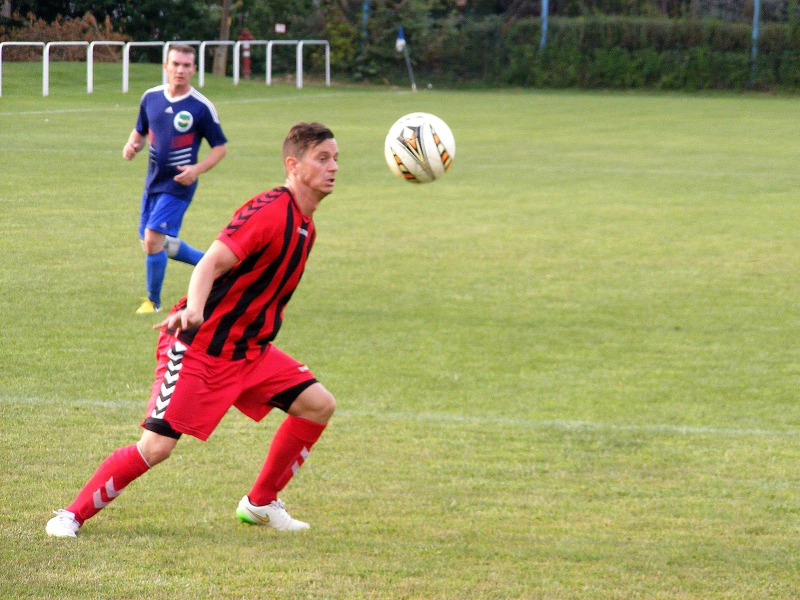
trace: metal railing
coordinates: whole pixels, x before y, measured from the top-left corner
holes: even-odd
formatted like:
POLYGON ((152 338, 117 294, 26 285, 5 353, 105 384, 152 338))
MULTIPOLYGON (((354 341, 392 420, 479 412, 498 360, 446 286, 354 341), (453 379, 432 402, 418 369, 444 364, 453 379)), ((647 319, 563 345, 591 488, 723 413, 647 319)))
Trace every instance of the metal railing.
POLYGON ((124 46, 123 53, 123 75, 122 92, 126 94, 129 90, 129 76, 130 54, 130 47, 147 47, 164 46, 166 42, 154 41, 146 41, 144 42, 129 42, 124 46))
MULTIPOLYGON (((130 50, 134 47, 162 47, 163 62, 165 62, 171 45, 178 44, 199 45, 198 53, 199 87, 203 87, 205 83, 205 53, 207 47, 220 45, 233 46, 233 84, 238 86, 240 78, 240 57, 243 45, 266 45, 266 85, 271 85, 273 77, 272 60, 274 46, 292 45, 296 47, 296 88, 303 88, 303 51, 307 45, 323 45, 325 49, 325 85, 330 87, 330 44, 325 40, 252 40, 226 41, 211 40, 207 41, 174 41, 158 41, 127 42, 117 41, 69 41, 37 42, 0 42, 0 96, 2 96, 2 82, 3 48, 9 46, 34 46, 43 48, 42 63, 42 96, 48 96, 50 85, 50 48, 54 46, 81 46, 87 48, 87 94, 94 92, 94 49, 98 46, 122 46, 122 93, 128 93, 130 74, 130 50)), ((162 82, 166 84, 166 71, 162 76, 162 82)))
POLYGON ((35 46, 39 47, 44 48, 45 44, 44 42, 2 42, 0 45, 0 96, 2 96, 2 52, 4 47, 9 46, 35 46))
POLYGON ((316 44, 325 46, 325 78, 326 86, 330 86, 330 47, 329 42, 322 40, 240 40, 234 45, 233 68, 233 84, 238 86, 240 78, 240 56, 242 45, 266 45, 266 70, 265 77, 266 85, 272 85, 272 67, 273 47, 280 45, 296 45, 296 88, 303 88, 303 50, 306 45, 316 44))
POLYGON ((93 93, 93 60, 94 48, 99 45, 106 46, 124 46, 126 42, 118 41, 94 41, 89 44, 87 55, 87 93, 89 94, 93 93))
POLYGON ((84 41, 55 41, 46 43, 44 48, 43 57, 42 93, 43 96, 49 96, 49 66, 50 62, 49 57, 51 46, 83 46, 88 48, 90 42, 84 41))
POLYGON ((208 46, 232 46, 237 43, 233 41, 204 41, 200 43, 198 51, 198 63, 199 79, 198 86, 203 88, 205 77, 205 48, 208 46))

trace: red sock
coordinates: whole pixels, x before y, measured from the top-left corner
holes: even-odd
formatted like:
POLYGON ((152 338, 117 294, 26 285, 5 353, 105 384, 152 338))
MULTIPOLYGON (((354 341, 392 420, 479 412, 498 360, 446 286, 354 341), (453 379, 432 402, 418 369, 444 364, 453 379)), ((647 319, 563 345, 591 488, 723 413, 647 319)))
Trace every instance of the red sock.
POLYGON ((102 462, 94 474, 79 493, 67 510, 75 514, 76 520, 81 524, 93 516, 119 495, 128 484, 146 472, 149 467, 135 444, 116 450, 102 462))
POLYGON ((267 458, 248 496, 251 502, 256 505, 263 506, 277 499, 277 495, 281 491, 304 462, 309 454, 311 448, 321 435, 326 426, 309 420, 289 415, 277 430, 271 443, 267 458))

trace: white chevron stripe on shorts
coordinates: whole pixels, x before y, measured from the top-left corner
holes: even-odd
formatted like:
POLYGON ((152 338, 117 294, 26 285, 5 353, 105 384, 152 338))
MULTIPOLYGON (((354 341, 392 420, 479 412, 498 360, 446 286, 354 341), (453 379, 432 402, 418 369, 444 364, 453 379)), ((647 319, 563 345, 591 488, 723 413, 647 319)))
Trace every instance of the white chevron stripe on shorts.
POLYGON ((161 419, 169 403, 179 377, 179 373, 182 367, 182 358, 188 347, 177 341, 167 352, 167 356, 169 360, 160 391, 155 403, 155 407, 151 413, 151 417, 157 419, 161 419))

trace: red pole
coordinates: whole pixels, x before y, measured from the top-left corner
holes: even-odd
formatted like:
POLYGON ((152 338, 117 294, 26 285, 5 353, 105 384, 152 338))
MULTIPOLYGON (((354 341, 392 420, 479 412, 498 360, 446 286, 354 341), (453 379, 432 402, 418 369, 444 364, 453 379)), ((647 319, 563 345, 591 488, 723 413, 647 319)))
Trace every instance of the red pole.
MULTIPOLYGON (((246 43, 242 43, 242 69, 244 78, 249 80, 251 76, 251 67, 250 44, 246 43)), ((239 40, 250 40, 254 39, 252 35, 247 28, 244 28, 239 36, 239 40)))

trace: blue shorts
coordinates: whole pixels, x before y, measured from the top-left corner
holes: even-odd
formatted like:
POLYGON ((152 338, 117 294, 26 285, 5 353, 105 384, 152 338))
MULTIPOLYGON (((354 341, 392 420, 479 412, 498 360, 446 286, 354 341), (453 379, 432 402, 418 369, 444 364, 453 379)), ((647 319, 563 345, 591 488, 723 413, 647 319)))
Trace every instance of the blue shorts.
POLYGON ((178 198, 166 193, 156 194, 149 194, 145 192, 142 198, 139 231, 139 236, 142 240, 146 229, 167 235, 177 237, 179 233, 184 215, 191 201, 178 198))

